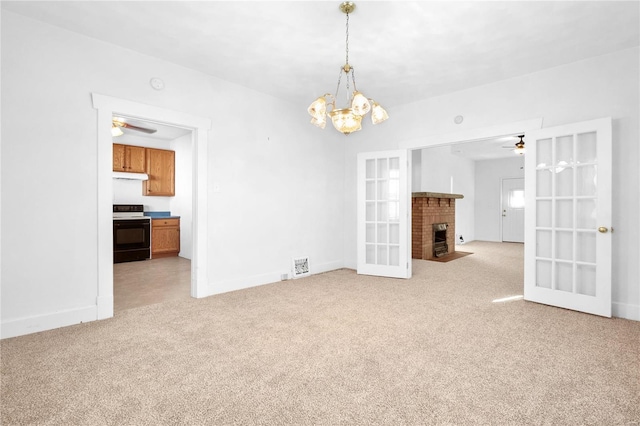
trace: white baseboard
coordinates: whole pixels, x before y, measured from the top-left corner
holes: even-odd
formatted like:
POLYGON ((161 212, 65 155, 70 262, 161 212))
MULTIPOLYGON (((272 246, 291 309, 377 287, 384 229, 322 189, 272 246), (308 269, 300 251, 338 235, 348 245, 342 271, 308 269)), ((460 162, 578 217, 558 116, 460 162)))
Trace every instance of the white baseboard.
POLYGON ((85 322, 95 321, 97 318, 97 306, 89 306, 87 307, 79 308, 22 318, 5 320, 1 322, 0 338, 4 339, 58 328, 78 324, 85 322))
POLYGON ((635 305, 616 302, 612 302, 612 316, 636 321, 640 321, 640 305, 635 305))
MULTIPOLYGON (((277 282, 281 281, 281 272, 272 272, 270 273, 262 274, 253 276, 221 281, 217 282, 209 283, 209 290, 205 296, 207 296, 229 292, 277 282)), ((342 261, 334 261, 321 264, 311 263, 311 275, 327 272, 345 267, 342 261)), ((291 279, 291 274, 288 275, 291 279)))

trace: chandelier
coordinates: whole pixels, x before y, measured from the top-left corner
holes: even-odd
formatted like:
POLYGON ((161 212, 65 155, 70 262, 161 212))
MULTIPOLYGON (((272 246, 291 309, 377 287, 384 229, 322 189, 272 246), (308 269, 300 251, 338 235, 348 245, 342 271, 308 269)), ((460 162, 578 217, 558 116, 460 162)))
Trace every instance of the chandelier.
POLYGON ((329 116, 334 127, 345 135, 361 130, 361 121, 364 115, 370 112, 373 125, 383 122, 388 118, 388 114, 380 105, 357 90, 353 65, 349 65, 349 14, 354 11, 356 5, 352 2, 342 2, 339 7, 342 12, 346 14, 346 58, 345 65, 340 68, 337 86, 335 95, 327 93, 317 99, 309 106, 308 111, 312 117, 311 124, 324 129, 329 116), (347 102, 347 108, 337 108, 336 103, 343 73, 345 73, 347 102), (350 92, 350 85, 353 85, 353 93, 350 92))

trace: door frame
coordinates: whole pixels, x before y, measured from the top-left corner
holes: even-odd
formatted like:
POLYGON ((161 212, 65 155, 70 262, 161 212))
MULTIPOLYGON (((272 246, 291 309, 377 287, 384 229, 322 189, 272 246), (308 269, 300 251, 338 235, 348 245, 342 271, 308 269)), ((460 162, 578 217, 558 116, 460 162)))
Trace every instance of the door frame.
POLYGON ((191 296, 197 298, 209 296, 207 250, 208 220, 207 216, 208 194, 208 154, 208 133, 211 128, 211 120, 185 113, 114 97, 92 93, 93 107, 98 111, 97 160, 97 206, 98 254, 97 320, 113 317, 113 296, 112 207, 113 182, 112 177, 112 137, 111 133, 112 119, 113 115, 121 115, 146 121, 167 124, 191 130, 192 140, 193 183, 192 188, 192 228, 193 248, 191 266, 191 296))

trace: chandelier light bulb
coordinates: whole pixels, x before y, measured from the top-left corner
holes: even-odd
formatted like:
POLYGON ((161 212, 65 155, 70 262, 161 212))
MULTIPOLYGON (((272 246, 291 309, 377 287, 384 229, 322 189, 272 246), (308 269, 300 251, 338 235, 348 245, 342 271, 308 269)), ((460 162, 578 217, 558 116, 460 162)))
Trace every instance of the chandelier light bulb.
POLYGON ((318 118, 314 117, 312 117, 311 122, 314 125, 322 129, 324 129, 326 125, 326 116, 322 116, 318 118))
POLYGON ((389 118, 388 114, 384 108, 380 106, 377 102, 374 101, 373 103, 371 115, 372 119, 372 123, 375 125, 380 123, 388 119, 389 118))
POLYGON ((332 123, 336 129, 346 135, 347 135, 353 132, 361 130, 361 122, 362 116, 355 114, 351 108, 332 110, 329 114, 332 120, 332 123))
POLYGON ((323 97, 319 97, 308 107, 308 113, 313 117, 317 119, 321 119, 321 118, 326 116, 326 101, 323 97))
POLYGON ((356 91, 354 94, 352 102, 351 107, 354 113, 360 115, 364 115, 371 110, 371 105, 368 99, 360 92, 356 91))

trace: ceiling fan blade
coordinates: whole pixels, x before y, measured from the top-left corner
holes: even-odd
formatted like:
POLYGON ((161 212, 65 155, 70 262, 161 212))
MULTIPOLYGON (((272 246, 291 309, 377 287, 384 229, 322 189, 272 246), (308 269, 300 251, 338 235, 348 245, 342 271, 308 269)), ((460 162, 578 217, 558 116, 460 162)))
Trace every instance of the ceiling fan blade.
POLYGON ((142 127, 136 126, 126 123, 122 122, 124 123, 121 123, 121 127, 150 134, 154 133, 158 130, 154 129, 144 128, 142 127))

